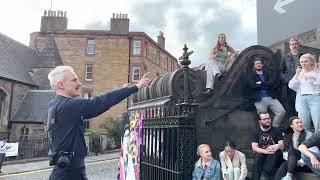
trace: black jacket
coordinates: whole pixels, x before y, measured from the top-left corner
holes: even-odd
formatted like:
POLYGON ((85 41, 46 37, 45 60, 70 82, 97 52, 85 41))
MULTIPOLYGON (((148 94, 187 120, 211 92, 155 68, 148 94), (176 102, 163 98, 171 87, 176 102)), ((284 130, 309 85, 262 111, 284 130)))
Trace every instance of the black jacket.
POLYGON ((52 117, 55 117, 55 122, 53 128, 49 133, 49 135, 52 139, 52 143, 51 147, 53 152, 57 152, 61 151, 68 152, 75 152, 73 159, 71 161, 71 166, 74 168, 78 168, 84 166, 84 158, 87 154, 86 153, 86 146, 84 136, 85 129, 83 120, 95 117, 103 113, 107 110, 113 106, 117 104, 130 95, 138 91, 138 88, 135 86, 114 90, 105 94, 88 99, 76 98, 72 98, 61 96, 56 96, 50 101, 49 106, 48 114, 52 114, 54 112, 52 117))
MULTIPOLYGON (((281 60, 280 65, 281 78, 284 83, 288 83, 293 77, 295 74, 297 68, 300 64, 298 61, 298 63, 294 61, 293 55, 290 53, 289 53, 284 56, 283 56, 281 60)), ((298 53, 298 57, 300 57, 304 54, 300 52, 298 53)))
POLYGON ((249 89, 248 94, 249 92, 250 99, 256 102, 261 100, 261 98, 259 95, 260 90, 267 90, 269 94, 272 98, 276 99, 278 98, 280 93, 279 90, 280 84, 281 84, 279 76, 271 71, 263 71, 263 74, 267 76, 266 77, 265 81, 262 81, 261 80, 259 76, 256 72, 257 71, 252 71, 252 72, 248 74, 248 83, 249 89), (261 81, 261 82, 261 84, 256 84, 257 81, 261 81))

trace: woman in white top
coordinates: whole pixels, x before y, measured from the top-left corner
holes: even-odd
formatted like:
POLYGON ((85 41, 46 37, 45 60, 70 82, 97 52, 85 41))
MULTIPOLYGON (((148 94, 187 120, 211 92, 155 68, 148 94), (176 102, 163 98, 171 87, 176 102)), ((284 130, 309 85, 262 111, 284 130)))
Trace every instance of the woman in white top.
POLYGON ((311 122, 313 122, 314 127, 315 131, 320 130, 320 72, 317 67, 316 59, 313 55, 309 54, 305 54, 300 57, 300 61, 301 67, 297 68, 295 76, 290 80, 289 84, 289 88, 290 88, 297 92, 296 101, 296 110, 298 113, 299 119, 300 117, 306 130, 311 130, 311 122))
POLYGON ((247 174, 246 158, 244 154, 239 151, 238 152, 235 148, 235 144, 233 142, 227 141, 226 140, 224 147, 224 151, 220 152, 219 156, 220 158, 222 175, 224 180, 243 180, 246 178, 247 174))

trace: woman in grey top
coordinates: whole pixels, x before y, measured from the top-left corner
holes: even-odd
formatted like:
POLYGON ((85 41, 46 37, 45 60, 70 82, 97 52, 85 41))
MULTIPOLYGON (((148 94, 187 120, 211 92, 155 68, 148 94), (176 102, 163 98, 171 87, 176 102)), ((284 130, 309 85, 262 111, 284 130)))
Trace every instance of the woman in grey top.
POLYGON ((294 172, 309 172, 310 170, 304 163, 301 159, 301 154, 298 149, 298 147, 305 139, 309 138, 312 134, 311 132, 304 129, 302 122, 302 120, 295 116, 294 116, 289 119, 289 126, 287 130, 286 137, 285 149, 288 151, 287 154, 287 161, 284 162, 278 170, 275 177, 275 180, 291 180, 294 172))

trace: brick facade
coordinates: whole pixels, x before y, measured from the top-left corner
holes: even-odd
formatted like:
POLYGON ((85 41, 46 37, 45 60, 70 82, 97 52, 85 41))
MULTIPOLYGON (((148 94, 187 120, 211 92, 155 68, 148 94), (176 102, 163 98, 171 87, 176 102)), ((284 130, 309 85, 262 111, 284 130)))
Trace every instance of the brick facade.
MULTIPOLYGON (((64 65, 68 65, 73 67, 83 85, 82 90, 83 96, 95 96, 120 87, 127 83, 133 83, 136 81, 132 81, 134 72, 137 73, 139 68, 139 76, 134 77, 140 79, 144 73, 151 72, 150 78, 152 78, 177 69, 177 60, 169 53, 165 50, 156 42, 143 32, 131 32, 125 33, 126 25, 122 24, 121 32, 117 33, 114 28, 113 31, 91 30, 70 30, 50 32, 35 32, 31 34, 30 41, 30 46, 40 51, 46 48, 50 36, 54 37, 55 43, 62 61, 64 65), (92 80, 86 79, 86 65, 92 66, 92 80), (93 48, 88 55, 89 44, 93 44, 93 48), (168 61, 170 65, 166 65, 168 61)), ((100 134, 104 131, 100 126, 106 121, 107 117, 121 117, 122 113, 130 106, 130 100, 125 100, 120 103, 109 110, 105 113, 93 119, 88 127, 96 129, 100 134)), ((111 29, 114 22, 121 23, 122 19, 124 23, 129 23, 129 19, 127 19, 127 15, 118 16, 114 15, 111 22, 111 29)), ((164 37, 161 42, 164 43, 164 37)))

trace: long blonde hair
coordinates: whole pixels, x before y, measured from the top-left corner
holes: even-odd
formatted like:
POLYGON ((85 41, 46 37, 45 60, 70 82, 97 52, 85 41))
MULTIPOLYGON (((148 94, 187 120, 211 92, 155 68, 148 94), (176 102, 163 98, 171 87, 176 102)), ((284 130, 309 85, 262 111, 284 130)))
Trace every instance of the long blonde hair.
POLYGON ((219 51, 223 51, 222 46, 224 46, 228 49, 227 50, 231 52, 232 50, 230 46, 229 46, 227 42, 226 41, 223 45, 219 43, 220 37, 224 35, 226 38, 226 34, 224 33, 220 33, 218 36, 216 44, 211 51, 210 56, 216 55, 215 54, 219 51))

